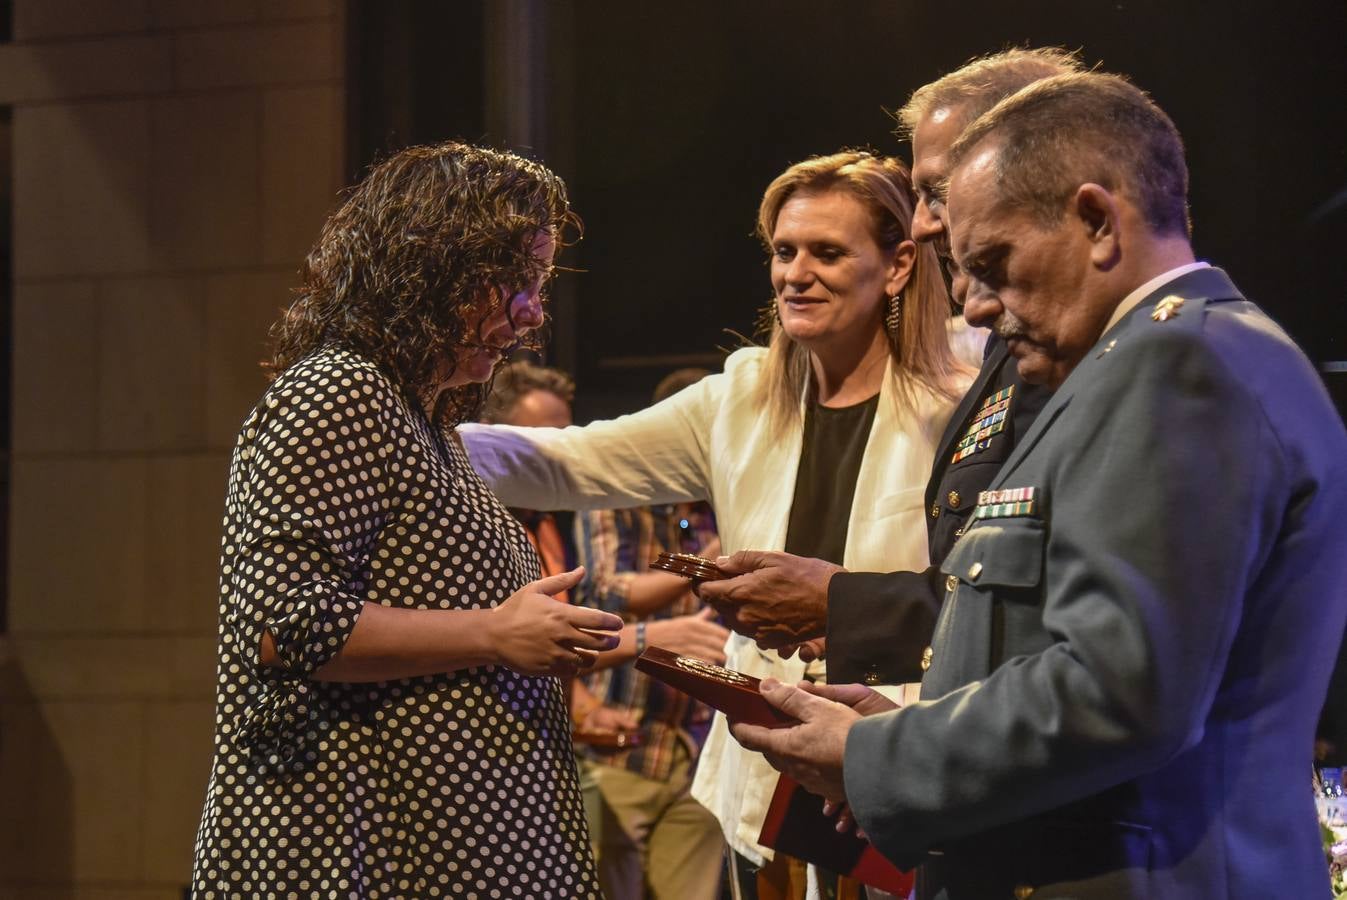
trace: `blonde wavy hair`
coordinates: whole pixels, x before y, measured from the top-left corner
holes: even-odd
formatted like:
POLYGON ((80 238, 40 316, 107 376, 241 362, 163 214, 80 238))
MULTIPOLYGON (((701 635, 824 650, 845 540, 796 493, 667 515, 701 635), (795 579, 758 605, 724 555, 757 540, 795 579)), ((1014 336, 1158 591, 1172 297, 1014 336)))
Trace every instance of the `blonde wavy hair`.
MULTIPOLYGON (((756 232, 770 253, 777 220, 783 206, 798 192, 850 191, 870 211, 875 241, 888 253, 909 238, 915 200, 909 172, 900 160, 859 150, 847 150, 829 155, 814 157, 791 166, 768 185, 759 208, 756 232)), ((922 391, 952 399, 957 395, 956 377, 964 372, 950 349, 947 326, 952 307, 933 247, 917 242, 916 260, 903 293, 900 328, 887 336, 896 398, 911 405, 922 391)), ((773 430, 780 431, 797 422, 801 413, 801 398, 812 384, 809 351, 786 334, 778 320, 775 296, 760 318, 759 334, 767 340, 768 350, 765 376, 760 383, 758 402, 766 407, 773 430)))

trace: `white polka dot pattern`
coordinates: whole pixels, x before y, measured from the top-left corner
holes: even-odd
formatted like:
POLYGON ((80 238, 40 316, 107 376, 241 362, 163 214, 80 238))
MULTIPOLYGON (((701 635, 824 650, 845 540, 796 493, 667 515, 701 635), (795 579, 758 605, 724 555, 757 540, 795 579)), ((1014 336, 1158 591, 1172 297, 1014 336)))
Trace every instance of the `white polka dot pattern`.
POLYGON ((493 607, 538 574, 538 561, 523 531, 471 469, 457 440, 441 438, 373 364, 350 352, 328 348, 300 362, 277 379, 245 422, 234 452, 226 503, 222 556, 220 637, 215 754, 196 846, 192 893, 198 898, 599 897, 559 681, 487 666, 434 676, 368 684, 324 683, 307 679, 342 647, 367 600, 400 607, 456 609, 493 607), (273 634, 283 666, 264 670, 256 661, 263 628, 273 634))

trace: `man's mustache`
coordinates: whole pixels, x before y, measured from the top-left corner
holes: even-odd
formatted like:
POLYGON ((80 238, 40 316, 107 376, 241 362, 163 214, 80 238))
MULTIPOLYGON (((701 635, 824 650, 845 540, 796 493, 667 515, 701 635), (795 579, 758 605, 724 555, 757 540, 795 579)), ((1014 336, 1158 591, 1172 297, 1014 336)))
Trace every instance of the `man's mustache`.
POLYGON ((1014 338, 1027 338, 1027 329, 1023 322, 1004 314, 994 322, 992 327, 994 332, 1003 340, 1008 340, 1014 338))

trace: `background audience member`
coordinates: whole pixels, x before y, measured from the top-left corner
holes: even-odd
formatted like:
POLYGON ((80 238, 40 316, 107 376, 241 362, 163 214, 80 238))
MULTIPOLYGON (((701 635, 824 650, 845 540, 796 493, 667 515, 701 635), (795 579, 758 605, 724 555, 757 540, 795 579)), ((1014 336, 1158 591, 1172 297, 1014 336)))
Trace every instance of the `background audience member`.
MULTIPOLYGON (((521 360, 512 362, 496 376, 480 416, 482 422, 523 426, 564 427, 571 425, 575 386, 573 379, 563 371, 521 360)), ((544 577, 559 574, 575 568, 577 556, 572 538, 572 514, 568 511, 560 513, 511 507, 510 512, 520 521, 539 556, 544 577)), ((570 602, 569 591, 556 594, 558 600, 570 602)))
MULTIPOLYGON (((635 720, 639 745, 611 752, 588 746, 583 753, 588 765, 582 773, 592 838, 597 846, 601 885, 608 900, 637 900, 647 895, 657 898, 715 898, 721 881, 723 842, 716 818, 690 795, 693 770, 712 719, 710 708, 625 664, 586 675, 584 683, 609 708, 626 712, 635 720)), ((576 600, 636 621, 633 651, 638 655, 647 643, 717 662, 724 659, 723 646, 729 631, 712 621, 686 579, 648 566, 661 551, 717 555, 719 546, 711 507, 703 501, 588 512, 578 515, 576 543, 587 574, 575 590, 576 600), (684 630, 702 638, 700 644, 678 639, 684 630)), ((656 403, 712 373, 704 369, 682 369, 661 380, 653 395, 656 403)))

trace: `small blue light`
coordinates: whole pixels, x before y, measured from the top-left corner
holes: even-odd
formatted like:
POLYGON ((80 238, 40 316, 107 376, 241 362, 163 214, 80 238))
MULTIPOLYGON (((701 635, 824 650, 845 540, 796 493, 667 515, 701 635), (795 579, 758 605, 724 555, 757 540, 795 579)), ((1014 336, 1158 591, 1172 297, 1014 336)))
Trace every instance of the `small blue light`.
POLYGON ((690 523, 688 519, 684 518, 679 520, 679 528, 686 529, 690 527, 690 523))

